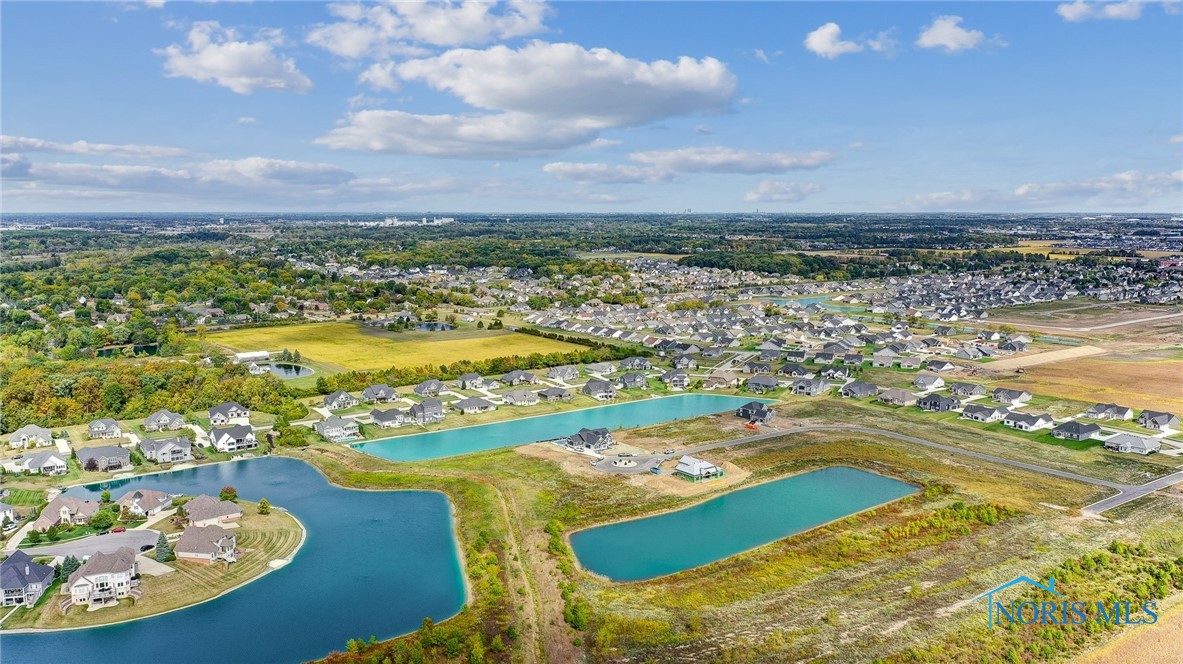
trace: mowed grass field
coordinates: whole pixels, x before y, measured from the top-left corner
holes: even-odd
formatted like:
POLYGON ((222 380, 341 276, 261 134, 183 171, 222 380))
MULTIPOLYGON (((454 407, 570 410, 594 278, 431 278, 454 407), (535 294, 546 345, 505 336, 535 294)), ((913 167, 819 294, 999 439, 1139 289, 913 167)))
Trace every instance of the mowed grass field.
POLYGON ((1011 380, 999 381, 995 385, 1088 402, 1115 402, 1126 406, 1178 413, 1183 413, 1183 359, 1148 359, 1139 361, 1099 358, 1081 358, 1027 368, 1026 373, 1011 380))
POLYGON ((365 370, 447 364, 462 360, 483 360, 492 358, 535 353, 571 352, 583 349, 579 345, 502 330, 477 330, 471 328, 440 332, 412 332, 394 333, 364 327, 353 323, 342 322, 265 328, 240 329, 208 335, 208 341, 239 352, 258 350, 279 351, 286 349, 299 352, 305 358, 346 370, 365 370))

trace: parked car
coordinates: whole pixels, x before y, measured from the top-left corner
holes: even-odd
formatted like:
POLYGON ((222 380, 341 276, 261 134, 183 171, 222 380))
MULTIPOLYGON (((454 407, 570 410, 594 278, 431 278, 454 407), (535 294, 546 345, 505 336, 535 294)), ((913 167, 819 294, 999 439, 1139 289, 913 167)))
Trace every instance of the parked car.
POLYGON ((662 472, 661 468, 657 467, 653 467, 649 469, 652 474, 662 474, 662 472))
POLYGON ((97 536, 100 536, 108 534, 110 532, 107 530, 103 530, 96 533, 97 536))
POLYGON ((119 527, 114 528, 110 531, 113 533, 121 533, 126 532, 126 527, 121 526, 119 527))
POLYGON ((663 454, 667 454, 667 455, 671 454, 675 454, 678 450, 672 448, 664 450, 663 454))

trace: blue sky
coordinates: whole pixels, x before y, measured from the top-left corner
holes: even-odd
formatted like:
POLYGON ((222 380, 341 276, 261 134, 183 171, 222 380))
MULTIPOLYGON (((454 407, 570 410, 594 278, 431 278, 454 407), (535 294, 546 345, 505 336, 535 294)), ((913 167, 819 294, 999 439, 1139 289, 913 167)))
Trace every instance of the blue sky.
POLYGON ((670 211, 1183 211, 1183 20, 1178 2, 1074 2, 876 3, 732 2, 381 3, 5 2, 2 8, 2 192, 4 211, 670 211))

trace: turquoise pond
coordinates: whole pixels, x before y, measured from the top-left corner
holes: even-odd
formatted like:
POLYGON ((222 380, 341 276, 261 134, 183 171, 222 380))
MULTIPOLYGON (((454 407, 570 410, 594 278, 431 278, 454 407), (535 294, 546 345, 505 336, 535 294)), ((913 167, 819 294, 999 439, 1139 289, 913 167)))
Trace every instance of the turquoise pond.
POLYGON ((334 650, 343 650, 347 639, 375 635, 382 640, 416 630, 426 616, 438 622, 459 612, 466 599, 465 584, 454 534, 449 500, 442 493, 419 491, 356 491, 333 486, 313 467, 296 459, 264 458, 219 464, 70 489, 68 495, 96 499, 105 488, 117 497, 131 488, 149 488, 174 493, 217 495, 222 486, 235 486, 241 499, 255 501, 263 497, 296 515, 308 530, 305 544, 289 564, 215 600, 159 616, 113 626, 52 633, 2 634, 0 662, 18 664, 106 661, 166 662, 173 664, 228 662, 239 664, 298 662, 321 658, 334 650))
POLYGON ((670 397, 645 399, 631 402, 428 433, 409 435, 356 444, 351 447, 362 452, 393 461, 413 461, 439 458, 560 438, 584 428, 607 428, 612 430, 645 426, 733 410, 754 399, 747 397, 699 394, 687 394, 670 397))
POLYGON ((888 477, 852 468, 838 466, 814 471, 731 492, 685 509, 644 518, 597 527, 575 533, 570 538, 572 548, 580 564, 586 569, 615 581, 636 581, 654 578, 702 566, 847 516, 913 494, 917 487, 888 477))

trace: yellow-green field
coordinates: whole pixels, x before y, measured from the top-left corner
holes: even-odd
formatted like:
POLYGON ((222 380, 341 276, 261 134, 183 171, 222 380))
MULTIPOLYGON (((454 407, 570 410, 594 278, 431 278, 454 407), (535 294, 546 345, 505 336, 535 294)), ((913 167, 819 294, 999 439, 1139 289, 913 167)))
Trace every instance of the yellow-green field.
POLYGON ((362 370, 447 364, 462 360, 476 361, 505 356, 577 351, 583 348, 574 344, 501 330, 462 329, 440 332, 414 332, 392 333, 343 322, 264 328, 242 329, 210 334, 208 341, 239 352, 258 350, 280 351, 286 348, 293 351, 299 350, 303 357, 347 370, 362 370))

